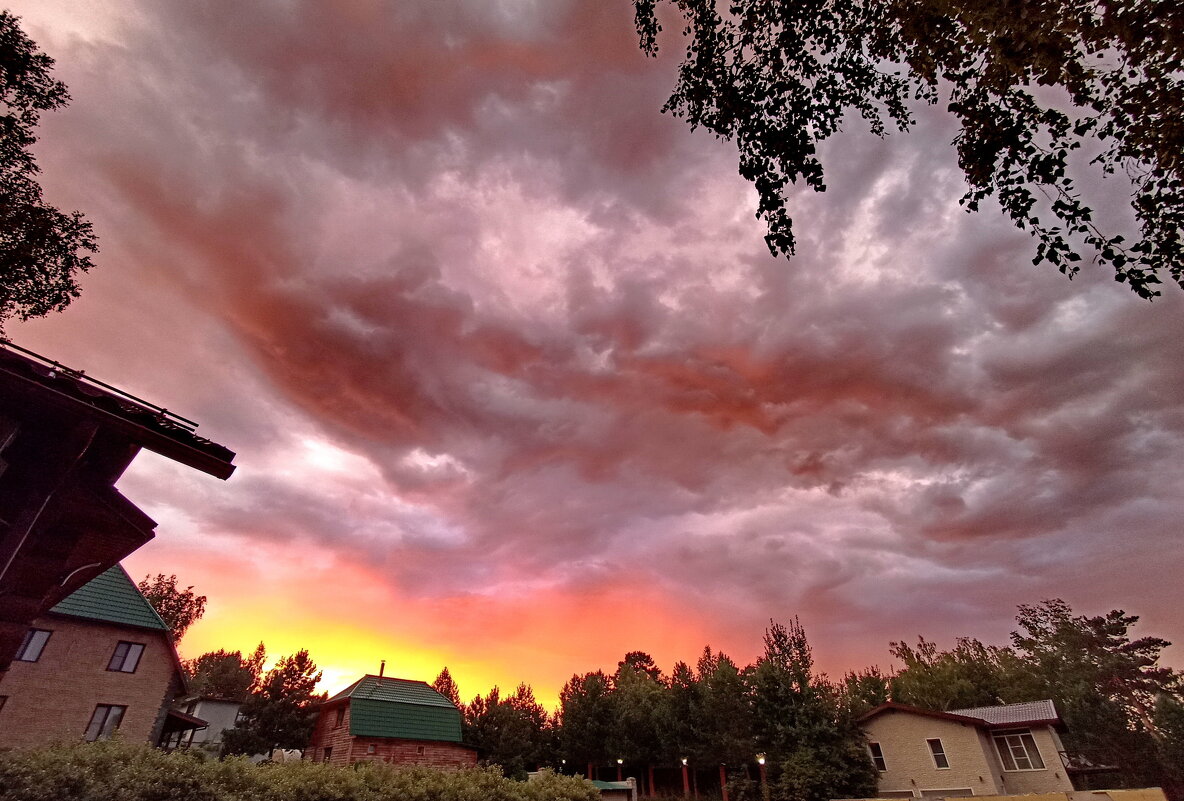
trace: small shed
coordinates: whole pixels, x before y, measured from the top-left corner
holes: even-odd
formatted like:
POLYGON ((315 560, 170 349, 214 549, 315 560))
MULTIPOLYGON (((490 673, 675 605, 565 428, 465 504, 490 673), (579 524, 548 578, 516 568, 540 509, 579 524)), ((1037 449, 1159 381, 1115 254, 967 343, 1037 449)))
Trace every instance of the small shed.
POLYGON ((461 712, 450 700, 422 681, 366 675, 332 697, 321 706, 309 746, 305 753, 306 758, 333 764, 346 765, 362 761, 373 761, 454 769, 476 766, 477 750, 462 744, 461 712))

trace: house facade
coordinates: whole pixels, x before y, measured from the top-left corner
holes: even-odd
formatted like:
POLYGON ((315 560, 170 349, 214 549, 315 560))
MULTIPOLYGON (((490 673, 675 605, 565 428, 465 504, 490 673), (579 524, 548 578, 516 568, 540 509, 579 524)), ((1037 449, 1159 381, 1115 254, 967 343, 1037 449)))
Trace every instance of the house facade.
POLYGON ((476 766, 477 750, 462 744, 460 711, 449 699, 437 692, 424 682, 379 676, 367 675, 329 699, 321 707, 305 758, 333 764, 346 765, 364 761, 374 761, 406 765, 422 765, 446 769, 458 769, 476 766))
POLYGON ((242 702, 234 699, 206 695, 184 697, 176 702, 178 708, 183 709, 185 714, 206 722, 204 727, 178 731, 161 744, 170 749, 199 747, 214 753, 220 753, 224 733, 238 723, 242 702))
POLYGON ((107 739, 117 732, 127 741, 157 744, 170 732, 205 725, 201 720, 169 709, 175 696, 184 691, 183 673, 167 627, 121 567, 116 565, 84 585, 32 622, 23 637, 10 668, 0 676, 0 748, 31 748, 57 741, 107 739))
POLYGON ((194 433, 197 424, 4 340, 0 340, 0 619, 0 673, 6 672, 24 643, 28 629, 51 608, 154 537, 156 523, 115 488, 117 480, 142 448, 224 480, 234 471, 233 452, 194 433))
POLYGON ((877 797, 887 798, 915 798, 1069 792, 1074 789, 1060 757, 1064 749, 1057 730, 1062 724, 1052 701, 1045 701, 939 712, 893 703, 883 704, 864 715, 860 721, 873 763, 879 772, 877 797))

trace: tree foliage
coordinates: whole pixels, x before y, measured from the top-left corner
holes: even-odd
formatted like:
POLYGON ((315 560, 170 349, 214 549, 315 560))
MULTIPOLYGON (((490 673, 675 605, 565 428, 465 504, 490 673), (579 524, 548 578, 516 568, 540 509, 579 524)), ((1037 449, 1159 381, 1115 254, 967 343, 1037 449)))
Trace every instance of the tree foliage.
POLYGON ((1010 647, 988 646, 970 638, 959 638, 952 651, 942 651, 922 637, 915 649, 901 643, 892 643, 893 653, 905 666, 892 681, 893 700, 938 710, 1052 699, 1067 727, 1062 737, 1068 749, 1098 764, 1118 766, 1118 776, 1107 776, 1107 781, 1127 786, 1159 785, 1177 788, 1175 798, 1184 797, 1184 786, 1171 754, 1173 712, 1182 698, 1181 677, 1158 661, 1168 642, 1158 637, 1131 638, 1131 628, 1139 618, 1116 609, 1099 616, 1076 615, 1064 600, 1055 599, 1019 607, 1010 647))
POLYGON ((511 780, 495 767, 450 772, 426 767, 395 766, 378 763, 359 763, 354 770, 307 760, 259 766, 240 758, 204 761, 185 751, 167 752, 141 744, 132 744, 117 739, 92 743, 79 742, 32 750, 0 752, 0 783, 5 801, 38 801, 118 799, 125 801, 378 801, 393 799, 447 801, 599 801, 599 791, 584 781, 547 772, 531 783, 511 780))
POLYGON ((159 574, 155 577, 147 576, 139 582, 138 588, 168 626, 174 643, 179 642, 189 627, 203 616, 207 599, 205 595, 197 595, 192 585, 183 589, 178 586, 178 580, 176 575, 159 574))
MULTIPOLYGON (((976 0, 890 0, 886 2, 835 2, 831 0, 732 0, 721 14, 717 0, 669 0, 682 18, 687 49, 674 90, 664 109, 737 144, 740 174, 754 184, 759 196, 758 215, 767 222, 766 242, 773 255, 794 253, 795 237, 786 202, 788 187, 799 181, 818 192, 827 188, 817 145, 841 129, 847 114, 858 114, 877 135, 912 126, 911 101, 943 102, 961 126, 953 142, 968 188, 961 202, 970 211, 992 198, 1019 228, 1029 230, 1037 241, 1035 263, 1047 261, 1070 277, 1077 274, 1083 251, 1114 270, 1115 278, 1145 298, 1154 297, 1164 276, 1184 287, 1184 148, 1182 58, 1184 51, 1184 12, 1174 0, 1050 0, 1038 4, 976 0), (1141 236, 1133 244, 1100 228, 1074 183, 1071 155, 1079 149, 1089 162, 1084 168, 1108 176, 1121 172, 1131 181, 1131 205, 1141 236)), ((658 51, 659 0, 634 0, 642 48, 651 55, 658 51)))
POLYGON ((827 799, 869 797, 875 794, 877 775, 864 746, 863 737, 853 718, 845 714, 840 692, 826 677, 815 672, 812 651, 800 621, 795 618, 787 626, 772 621, 764 636, 765 651, 748 675, 753 710, 755 742, 771 761, 770 779, 772 796, 780 801, 823 801, 827 799))
POLYGON ((957 639, 951 651, 939 651, 936 644, 920 636, 915 648, 903 642, 890 642, 890 653, 903 663, 903 669, 891 681, 893 700, 922 708, 944 711, 952 709, 994 705, 1015 694, 1009 692, 1017 679, 1015 656, 1009 649, 985 645, 976 639, 963 637, 957 639))
POLYGON ((289 656, 281 657, 273 668, 269 670, 241 707, 241 722, 223 734, 223 751, 228 754, 269 754, 276 749, 301 749, 306 746, 314 726, 314 704, 324 700, 324 694, 315 694, 315 688, 322 675, 306 649, 289 656))
POLYGON ((547 713, 534 697, 533 691, 527 684, 520 684, 513 695, 503 698, 496 686, 485 696, 476 696, 464 710, 465 742, 477 749, 483 764, 500 766, 508 777, 524 779, 527 773, 553 761, 551 745, 552 731, 547 713))
POLYGON ((262 667, 266 657, 265 646, 261 642, 249 657, 244 658, 240 651, 229 652, 221 649, 203 654, 192 660, 185 660, 183 664, 189 678, 190 694, 214 697, 243 702, 259 684, 262 676, 262 667))
POLYGON ((754 756, 752 711, 743 672, 729 656, 706 647, 697 664, 697 679, 701 689, 703 729, 696 760, 736 765, 746 765, 754 756))
POLYGON ((651 764, 659 758, 662 748, 659 726, 661 719, 660 709, 667 693, 667 687, 653 658, 644 652, 631 652, 620 662, 612 680, 612 696, 614 703, 614 728, 609 749, 620 757, 628 753, 632 761, 651 764))
POLYGON ((459 689, 446 665, 433 681, 431 686, 438 692, 450 700, 458 709, 462 709, 463 705, 460 699, 459 689))
POLYGON ((614 729, 614 711, 611 696, 611 681, 601 670, 583 675, 573 675, 561 690, 559 717, 561 724, 559 735, 560 752, 574 765, 605 762, 610 758, 609 745, 614 729))
POLYGON ((35 130, 42 112, 63 108, 70 99, 64 84, 50 76, 54 61, 20 30, 18 18, 6 11, 0 11, 0 334, 5 321, 14 317, 24 320, 64 309, 80 293, 75 276, 94 266, 88 254, 98 251, 91 224, 78 212, 65 213, 44 202, 41 188, 36 178, 40 170, 30 149, 36 141, 35 130))

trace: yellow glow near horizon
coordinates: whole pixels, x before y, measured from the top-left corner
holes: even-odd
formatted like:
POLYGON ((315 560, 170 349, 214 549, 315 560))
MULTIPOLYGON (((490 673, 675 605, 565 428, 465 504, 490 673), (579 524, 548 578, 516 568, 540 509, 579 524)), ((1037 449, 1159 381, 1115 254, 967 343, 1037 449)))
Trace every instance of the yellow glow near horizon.
MULTIPOLYGON (((185 636, 180 649, 185 659, 219 648, 249 654, 262 640, 268 651, 268 668, 280 657, 306 648, 323 674, 319 689, 333 694, 365 674, 375 674, 385 658, 385 675, 429 682, 447 665, 466 703, 496 685, 509 694, 521 681, 530 684, 542 706, 555 710, 561 688, 573 674, 602 669, 610 673, 627 650, 646 650, 668 671, 678 658, 693 663, 707 641, 711 622, 691 616, 655 588, 620 578, 582 589, 521 588, 498 595, 412 595, 404 593, 381 570, 351 562, 325 549, 253 542, 250 553, 231 559, 196 551, 186 544, 157 541, 126 560, 126 568, 137 579, 150 572, 184 572, 181 580, 209 598, 205 615, 185 636)), ((733 643, 711 642, 742 660, 750 655, 732 651, 733 643)))

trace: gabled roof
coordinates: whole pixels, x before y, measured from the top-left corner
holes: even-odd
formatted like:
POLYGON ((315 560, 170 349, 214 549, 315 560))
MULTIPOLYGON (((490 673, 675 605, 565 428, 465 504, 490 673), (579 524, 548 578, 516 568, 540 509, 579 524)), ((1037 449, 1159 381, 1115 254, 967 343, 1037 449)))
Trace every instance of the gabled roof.
POLYGON ((951 710, 953 714, 982 719, 990 725, 1053 724, 1059 723, 1060 719, 1052 700, 1041 700, 1037 701, 993 706, 951 710))
POLYGON ((121 566, 117 564, 84 585, 48 611, 56 614, 168 632, 168 627, 141 593, 121 566))
POLYGON ((1062 723, 1051 700, 953 710, 946 712, 924 709, 894 702, 887 702, 878 706, 861 716, 858 721, 863 722, 886 712, 895 711, 941 719, 988 728, 1004 726, 1047 724, 1054 725, 1062 723))
POLYGON ((948 720, 975 725, 981 725, 985 722, 980 719, 953 713, 930 710, 890 701, 876 707, 860 717, 857 722, 863 722, 886 712, 895 711, 948 720))
POLYGON ((326 702, 326 707, 348 700, 350 712, 349 733, 355 736, 384 737, 461 743, 461 713, 452 702, 424 682, 367 675, 335 695, 326 702))

